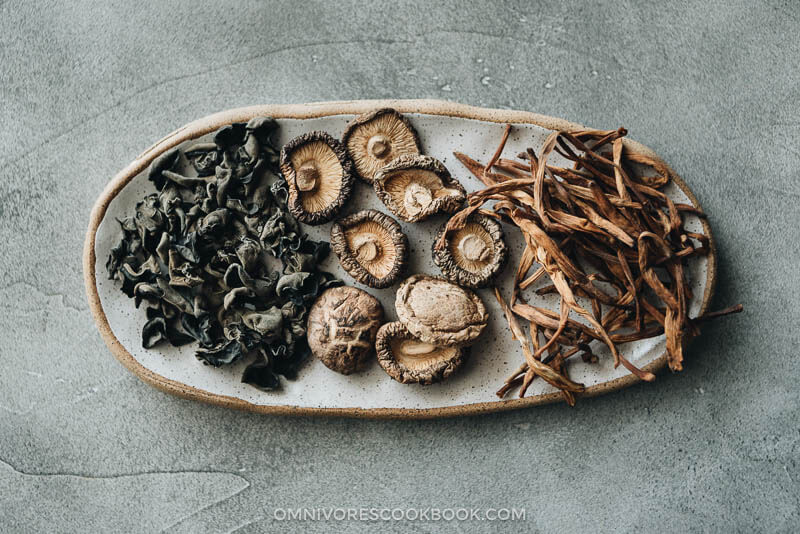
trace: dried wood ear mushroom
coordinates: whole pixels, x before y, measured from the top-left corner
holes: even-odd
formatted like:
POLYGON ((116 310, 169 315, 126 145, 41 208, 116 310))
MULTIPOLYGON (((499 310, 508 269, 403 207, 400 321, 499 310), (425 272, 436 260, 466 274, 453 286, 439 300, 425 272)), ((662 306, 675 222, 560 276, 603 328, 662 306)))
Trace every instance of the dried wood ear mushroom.
POLYGON ((393 213, 403 220, 409 222, 421 221, 436 213, 442 212, 453 213, 459 209, 466 199, 466 192, 462 185, 452 177, 444 165, 433 157, 421 155, 408 155, 397 158, 378 172, 373 185, 379 198, 393 213))
POLYGON ((466 346, 472 344, 487 326, 488 313, 479 296, 472 291, 458 286, 442 278, 423 275, 413 275, 403 282, 397 292, 395 305, 398 318, 414 336, 424 342, 439 346, 466 346))
POLYGON ((312 225, 322 224, 331 220, 336 216, 351 195, 354 181, 351 162, 342 144, 325 132, 315 131, 294 138, 281 149, 280 167, 289 189, 289 207, 292 213, 299 221, 312 225))
POLYGON ((347 375, 362 370, 371 359, 377 332, 383 321, 383 310, 379 301, 368 293, 353 287, 341 286, 325 291, 313 305, 309 314, 307 328, 309 345, 313 354, 332 370, 347 375))
POLYGON ((449 377, 455 370, 459 368, 468 354, 468 348, 455 346, 443 347, 424 342, 414 337, 401 322, 391 322, 383 325, 378 331, 376 342, 376 349, 378 361, 381 366, 393 379, 404 384, 415 383, 426 385, 439 382, 449 377))
POLYGON ((390 286, 396 282, 407 264, 408 250, 408 241, 399 224, 389 216, 376 210, 364 210, 341 219, 333 224, 331 231, 331 244, 343 268, 359 282, 374 288, 384 288, 390 286))
POLYGON ((196 359, 215 367, 230 365, 243 360, 250 362, 243 372, 242 381, 262 390, 280 389, 282 376, 292 380, 308 354, 305 326, 312 303, 323 290, 341 283, 329 273, 318 271, 319 264, 329 253, 328 243, 309 240, 287 208, 288 191, 284 180, 277 180, 279 148, 272 143, 279 125, 269 117, 257 117, 248 122, 225 125, 213 134, 213 142, 206 140, 167 151, 153 161, 147 175, 157 191, 146 195, 120 223, 121 238, 110 252, 106 266, 110 277, 120 283, 120 289, 139 306, 144 303, 147 318, 142 328, 142 346, 149 349, 165 342, 178 346, 197 342, 196 359), (269 256, 280 261, 280 266, 269 260, 269 256))
POLYGON ((446 224, 439 232, 434 242, 433 253, 433 260, 447 278, 458 285, 474 288, 486 287, 504 267, 508 254, 501 225, 491 218, 480 214, 472 214, 462 228, 447 233, 444 237, 444 247, 436 248, 446 230, 446 224))
POLYGON ((354 164, 355 169, 359 177, 371 184, 377 172, 388 163, 400 156, 410 154, 417 154, 421 152, 417 133, 406 118, 393 109, 385 108, 358 116, 348 124, 343 135, 343 143, 354 164))

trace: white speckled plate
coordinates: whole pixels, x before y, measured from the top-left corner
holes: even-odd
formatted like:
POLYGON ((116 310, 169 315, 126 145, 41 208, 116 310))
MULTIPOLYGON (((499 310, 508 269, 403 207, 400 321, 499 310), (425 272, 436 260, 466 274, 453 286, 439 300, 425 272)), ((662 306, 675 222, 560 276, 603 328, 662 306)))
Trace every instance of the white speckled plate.
MULTIPOLYGON (((313 130, 324 130, 338 138, 353 115, 382 107, 392 107, 406 114, 418 132, 424 152, 441 160, 470 193, 482 187, 451 154, 455 149, 485 163, 496 149, 506 121, 515 125, 504 154, 514 155, 528 147, 538 148, 554 128, 582 128, 578 124, 525 112, 481 109, 446 102, 413 100, 409 101, 363 101, 281 106, 260 106, 228 111, 199 120, 172 133, 136 159, 111 182, 94 206, 84 252, 84 269, 90 305, 103 337, 116 357, 139 377, 159 388, 181 396, 258 412, 349 415, 379 417, 431 417, 494 411, 550 402, 561 397, 541 379, 533 382, 525 399, 499 400, 494 393, 523 360, 517 341, 513 341, 490 289, 478 291, 491 313, 490 324, 465 365, 446 382, 429 386, 405 385, 393 381, 376 363, 362 374, 345 376, 332 372, 315 359, 306 363, 296 381, 284 381, 283 390, 266 393, 240 382, 245 362, 217 370, 194 359, 194 345, 177 348, 163 345, 149 351, 141 348, 141 330, 145 320, 144 307, 138 309, 106 275, 105 259, 119 236, 116 220, 132 213, 136 201, 154 189, 146 176, 147 165, 159 154, 174 146, 184 146, 199 138, 206 138, 221 125, 267 115, 279 119, 281 144, 295 136, 313 130)), ((587 364, 578 360, 570 363, 570 378, 586 385, 588 396, 617 389, 638 381, 621 366, 615 370, 605 348, 597 345, 600 364, 587 364)), ((411 243, 409 273, 441 274, 430 258, 435 231, 447 220, 443 215, 419 224, 401 223, 411 243)), ((713 254, 690 261, 689 272, 695 299, 690 306, 691 317, 704 312, 712 292, 716 258, 713 254)), ((664 337, 620 345, 621 352, 635 365, 654 371, 664 367, 664 337)), ((504 295, 510 295, 510 283, 523 246, 517 231, 506 227, 507 241, 513 253, 500 283, 504 295)), ((371 188, 360 182, 344 214, 368 207, 387 212, 371 188)), ((379 290, 364 288, 382 301, 388 320, 396 320, 393 288, 379 290)), ((695 197, 675 174, 675 184, 666 191, 676 201, 697 204, 695 197)), ((322 267, 349 283, 360 287, 339 265, 333 253, 322 267)), ((330 224, 315 227, 303 226, 313 239, 328 240, 330 224)), ((686 227, 710 236, 710 228, 698 219, 690 217, 686 227)), ((540 297, 539 303, 557 309, 555 297, 540 297)), ((629 141, 629 147, 654 155, 648 148, 629 141)), ((553 156, 552 163, 567 164, 553 156)))

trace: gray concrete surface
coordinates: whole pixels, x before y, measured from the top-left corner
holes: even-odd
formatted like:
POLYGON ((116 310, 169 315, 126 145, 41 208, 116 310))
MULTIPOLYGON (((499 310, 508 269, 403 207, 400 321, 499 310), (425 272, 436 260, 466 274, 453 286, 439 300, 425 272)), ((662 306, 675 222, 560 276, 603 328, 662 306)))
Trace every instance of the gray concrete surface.
POLYGON ((96 531, 245 532, 415 531, 796 532, 800 518, 798 300, 800 165, 800 8, 796 2, 714 2, 616 2, 453 2, 177 3, 0 1, 0 307, 0 532, 92 532, 96 531), (663 155, 688 180, 711 218, 721 253, 716 308, 742 302, 747 313, 706 326, 703 337, 690 347, 686 372, 601 398, 492 416, 421 422, 389 422, 256 416, 179 400, 146 386, 116 363, 96 332, 84 298, 80 254, 91 205, 111 176, 162 135, 199 116, 242 105, 385 97, 432 97, 485 106, 532 110, 610 129, 621 125, 663 155), (525 508, 524 522, 278 522, 273 518, 280 507, 375 507, 525 508))

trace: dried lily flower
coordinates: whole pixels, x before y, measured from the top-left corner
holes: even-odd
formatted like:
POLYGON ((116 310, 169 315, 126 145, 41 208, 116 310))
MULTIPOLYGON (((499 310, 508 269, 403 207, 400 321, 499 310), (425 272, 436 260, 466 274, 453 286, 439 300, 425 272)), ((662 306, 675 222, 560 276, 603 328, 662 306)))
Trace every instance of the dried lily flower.
POLYGON ((446 252, 453 236, 463 232, 476 212, 489 213, 521 230, 526 243, 508 304, 496 289, 496 296, 504 311, 514 338, 520 341, 526 360, 496 393, 501 397, 518 386, 521 398, 536 375, 561 390, 570 405, 584 387, 569 380, 565 363, 572 355, 581 354, 585 361, 597 361, 589 343, 597 341, 608 346, 616 366, 621 364, 640 379, 652 382, 654 374, 637 368, 620 354, 616 344, 665 335, 669 368, 677 372, 683 368, 683 346, 686 339, 698 334, 698 324, 705 319, 742 311, 741 305, 691 320, 687 311, 692 295, 684 264, 688 258, 708 253, 708 238, 684 229, 684 213, 705 217, 699 208, 674 203, 661 189, 672 180, 665 164, 624 147, 622 140, 627 131, 554 131, 537 152, 530 148, 513 161, 501 157, 512 126, 507 125, 497 151, 485 166, 462 153, 454 154, 487 187, 467 196, 467 206, 452 217, 434 245, 434 254, 446 252), (560 295, 559 313, 525 302, 523 292, 546 275, 552 283, 536 291, 560 295), (553 151, 574 163, 573 168, 562 168, 546 163, 553 151), (638 175, 631 172, 631 163, 651 168, 654 174, 638 175), (530 336, 522 327, 520 317, 530 325, 530 336), (588 300, 590 308, 579 305, 578 296, 588 300), (492 212, 482 210, 485 203, 493 201, 492 212), (569 317, 573 312, 581 321, 569 317))

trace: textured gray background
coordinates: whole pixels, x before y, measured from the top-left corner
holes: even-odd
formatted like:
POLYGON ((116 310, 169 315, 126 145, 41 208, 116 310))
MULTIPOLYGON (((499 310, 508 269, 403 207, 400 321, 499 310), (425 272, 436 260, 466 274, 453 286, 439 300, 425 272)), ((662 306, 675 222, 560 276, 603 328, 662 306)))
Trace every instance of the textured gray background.
POLYGON ((799 528, 798 403, 798 231, 800 103, 800 7, 794 2, 771 2, 754 9, 748 2, 640 3, 627 1, 524 3, 323 3, 157 4, 137 9, 134 2, 71 4, 0 0, 0 307, 0 530, 250 532, 284 529, 295 532, 368 531, 601 531, 790 531, 799 528), (109 179, 150 144, 182 124, 215 111, 252 104, 388 97, 431 97, 484 106, 531 110, 607 129, 625 125, 633 137, 653 147, 685 177, 709 214, 719 245, 720 265, 716 308, 742 301, 747 313, 711 324, 689 350, 687 371, 569 408, 557 405, 492 416, 421 422, 389 422, 256 416, 181 400, 147 387, 114 360, 95 330, 84 296, 80 256, 91 205, 109 179), (525 507, 525 523, 274 523, 275 507, 525 507))

